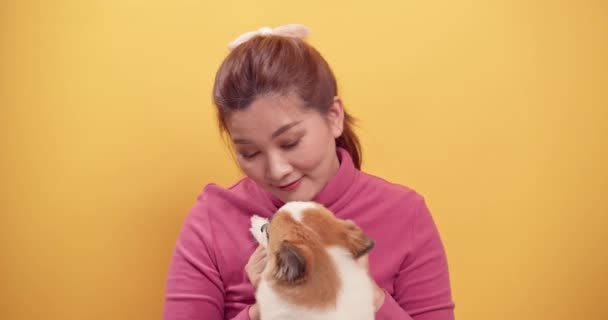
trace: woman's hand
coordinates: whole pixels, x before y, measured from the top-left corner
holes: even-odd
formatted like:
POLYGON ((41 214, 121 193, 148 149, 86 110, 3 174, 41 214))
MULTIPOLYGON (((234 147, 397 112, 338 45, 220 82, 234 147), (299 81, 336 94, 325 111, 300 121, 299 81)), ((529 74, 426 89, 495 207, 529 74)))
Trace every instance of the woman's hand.
POLYGON ((374 289, 374 311, 377 312, 382 306, 384 302, 385 297, 385 293, 383 289, 378 286, 371 276, 371 274, 369 270, 369 258, 367 254, 358 259, 357 262, 366 269, 371 278, 374 289))
POLYGON ((256 290, 261 278, 261 274, 266 265, 268 259, 267 257, 266 250, 263 246, 259 246, 253 253, 250 257, 248 262, 245 267, 245 270, 249 280, 253 286, 256 290))
POLYGON ((260 306, 256 303, 251 306, 248 311, 250 320, 260 320, 261 318, 259 307, 260 306))
MULTIPOLYGON (((267 261, 266 249, 262 246, 258 246, 249 259, 245 267, 245 270, 249 280, 256 290, 261 278, 261 274, 266 265, 267 261)), ((249 308, 248 312, 250 320, 260 320, 260 314, 259 305, 256 303, 249 308)))

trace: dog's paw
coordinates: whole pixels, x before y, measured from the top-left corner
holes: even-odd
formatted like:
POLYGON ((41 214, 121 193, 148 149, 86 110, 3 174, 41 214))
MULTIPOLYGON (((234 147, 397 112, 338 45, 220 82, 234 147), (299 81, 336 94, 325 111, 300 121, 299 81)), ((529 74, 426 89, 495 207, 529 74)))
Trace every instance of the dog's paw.
POLYGON ((263 246, 263 247, 267 247, 267 235, 265 226, 269 223, 268 219, 255 215, 251 216, 251 224, 250 231, 259 244, 263 246))

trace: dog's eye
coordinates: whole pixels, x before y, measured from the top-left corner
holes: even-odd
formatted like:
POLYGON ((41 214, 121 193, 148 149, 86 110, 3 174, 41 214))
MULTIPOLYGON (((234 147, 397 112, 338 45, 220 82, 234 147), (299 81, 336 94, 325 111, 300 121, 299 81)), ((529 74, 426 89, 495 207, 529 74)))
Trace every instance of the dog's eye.
POLYGON ((269 238, 268 231, 268 225, 267 223, 261 226, 261 232, 266 234, 266 237, 269 238))

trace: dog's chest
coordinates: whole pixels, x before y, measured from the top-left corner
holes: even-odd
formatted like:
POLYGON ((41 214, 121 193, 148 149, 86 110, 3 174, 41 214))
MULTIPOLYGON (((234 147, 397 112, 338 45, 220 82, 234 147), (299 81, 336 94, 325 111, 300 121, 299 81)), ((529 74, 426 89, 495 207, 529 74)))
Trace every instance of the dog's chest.
POLYGON ((373 288, 371 280, 368 276, 366 271, 359 266, 348 256, 340 249, 331 250, 330 248, 329 252, 339 272, 341 280, 341 287, 338 293, 336 307, 325 310, 315 310, 293 303, 289 302, 274 291, 272 287, 264 280, 260 283, 256 294, 256 298, 261 311, 262 320, 341 320, 345 319, 354 320, 374 320, 373 293, 373 288))

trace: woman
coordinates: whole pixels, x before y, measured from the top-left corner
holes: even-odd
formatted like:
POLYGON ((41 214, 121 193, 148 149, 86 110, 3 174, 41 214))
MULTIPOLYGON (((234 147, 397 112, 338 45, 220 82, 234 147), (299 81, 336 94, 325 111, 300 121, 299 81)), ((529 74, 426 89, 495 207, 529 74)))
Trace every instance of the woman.
POLYGON ((218 113, 219 125, 233 146, 239 167, 247 176, 227 189, 210 183, 202 191, 182 227, 171 262, 167 283, 164 316, 167 320, 190 319, 259 319, 259 310, 254 298, 255 288, 267 259, 264 249, 258 247, 248 231, 252 214, 269 217, 288 200, 314 200, 326 206, 340 218, 354 220, 377 244, 362 263, 368 267, 376 284, 375 297, 376 319, 401 319, 434 320, 453 319, 453 308, 446 257, 440 237, 422 196, 407 187, 392 183, 360 171, 361 153, 359 142, 352 128, 352 118, 345 110, 337 91, 336 80, 330 68, 319 52, 303 40, 309 31, 301 25, 290 25, 273 29, 265 28, 242 35, 229 46, 232 50, 217 72, 213 94, 218 113))

